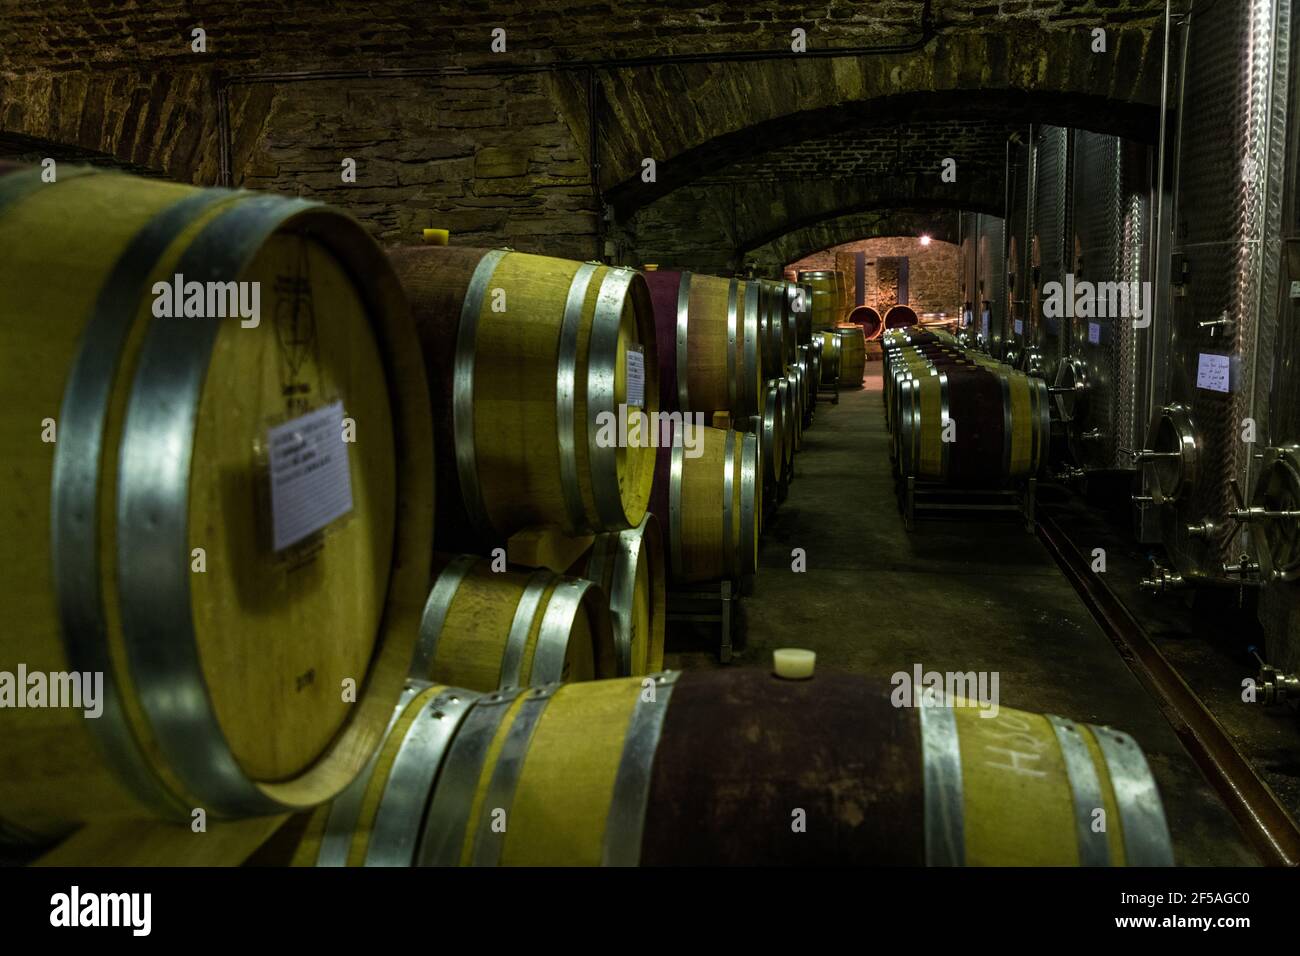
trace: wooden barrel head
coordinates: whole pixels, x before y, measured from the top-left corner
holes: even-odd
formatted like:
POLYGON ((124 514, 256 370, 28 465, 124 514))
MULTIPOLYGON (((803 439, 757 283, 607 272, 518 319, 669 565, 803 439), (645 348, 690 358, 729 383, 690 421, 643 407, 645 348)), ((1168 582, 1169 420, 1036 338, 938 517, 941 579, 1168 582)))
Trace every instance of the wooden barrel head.
POLYGON ((885 329, 891 329, 918 325, 918 318, 916 312, 906 305, 895 305, 885 314, 884 325, 885 329))
POLYGON ((328 250, 304 236, 278 235, 269 239, 242 278, 261 283, 264 321, 253 329, 232 320, 223 324, 212 352, 195 434, 189 508, 190 546, 207 550, 208 571, 191 577, 196 637, 210 695, 233 752, 250 777, 271 780, 293 777, 314 761, 353 709, 340 692, 344 679, 363 680, 378 632, 388 587, 394 535, 396 479, 392 415, 383 363, 361 299, 346 270, 328 250), (264 476, 248 464, 270 426, 292 416, 285 405, 306 410, 337 400, 355 425, 355 441, 339 444, 349 461, 353 507, 349 516, 308 540, 277 554, 271 549, 264 476))
MULTIPOLYGON (((353 221, 322 206, 236 192, 203 190, 73 166, 45 185, 33 170, 4 177, 0 230, 27 236, 0 267, 41 281, 4 281, 15 315, 45 315, 33 350, 30 323, 4 321, 4 353, 42 367, 43 382, 0 374, 21 389, 5 400, 60 409, 58 444, 42 463, 15 460, 14 474, 45 503, 22 538, 47 556, 19 591, 32 590, 16 652, 33 667, 100 671, 114 684, 103 719, 70 726, 56 710, 34 715, 34 725, 0 737, 20 747, 5 756, 43 783, 0 790, 0 813, 32 826, 149 813, 187 817, 194 805, 217 817, 272 813, 318 803, 345 787, 382 733, 409 659, 420 602, 410 593, 413 580, 427 579, 434 475, 425 377, 405 300, 381 252, 353 221), (341 463, 330 487, 335 506, 276 543, 268 449, 272 427, 338 406, 338 416, 321 425, 311 461, 341 463), (184 286, 170 313, 162 308, 179 275, 184 286)), ((278 509, 320 497, 287 498, 279 483, 278 509)))
POLYGON ((885 327, 881 316, 875 309, 869 306, 864 305, 855 307, 849 314, 847 321, 860 326, 863 330, 864 338, 869 341, 879 338, 885 327))
POLYGON ((678 378, 678 338, 682 309, 682 283, 686 282, 689 297, 689 273, 666 270, 654 270, 645 273, 653 310, 659 371, 660 409, 664 411, 680 410, 678 378))
POLYGON ((456 460, 454 425, 455 348, 463 304, 472 277, 486 250, 475 248, 424 245, 389 249, 388 256, 408 296, 425 366, 434 421, 434 440, 438 469, 438 493, 436 497, 435 548, 449 552, 465 552, 505 543, 500 536, 491 535, 485 540, 483 530, 475 527, 465 508, 456 460))

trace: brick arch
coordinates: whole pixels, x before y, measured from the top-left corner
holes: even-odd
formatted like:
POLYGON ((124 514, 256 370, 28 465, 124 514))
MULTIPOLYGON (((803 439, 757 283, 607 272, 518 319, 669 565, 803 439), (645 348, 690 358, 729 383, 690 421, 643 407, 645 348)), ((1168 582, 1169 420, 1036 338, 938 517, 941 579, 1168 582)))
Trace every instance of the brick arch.
MULTIPOLYGON (((674 64, 653 69, 615 69, 604 76, 600 132, 601 178, 606 198, 622 216, 698 178, 758 152, 872 122, 894 123, 917 118, 991 117, 1017 122, 1056 122, 1151 142, 1155 138, 1161 74, 1161 30, 1150 22, 1110 30, 1107 54, 1092 53, 1089 28, 1047 30, 1010 19, 939 33, 922 52, 848 58, 786 59, 731 63, 674 64), (642 182, 642 160, 656 159, 656 182, 642 182)), ((569 102, 577 103, 578 88, 569 89, 569 102)))
POLYGON ((846 220, 863 213, 888 213, 896 209, 909 209, 929 214, 957 209, 1000 215, 1003 204, 1003 178, 1001 174, 980 171, 958 177, 957 183, 943 183, 938 176, 906 176, 865 180, 826 180, 780 184, 780 189, 789 199, 782 207, 786 215, 776 221, 759 219, 753 233, 739 237, 738 249, 745 253, 778 240, 783 236, 846 220))
POLYGON ((809 255, 848 243, 870 239, 927 234, 938 241, 957 244, 959 236, 959 211, 953 208, 915 209, 885 208, 847 213, 793 229, 747 252, 743 260, 753 263, 766 274, 777 274, 786 265, 804 258, 809 255))

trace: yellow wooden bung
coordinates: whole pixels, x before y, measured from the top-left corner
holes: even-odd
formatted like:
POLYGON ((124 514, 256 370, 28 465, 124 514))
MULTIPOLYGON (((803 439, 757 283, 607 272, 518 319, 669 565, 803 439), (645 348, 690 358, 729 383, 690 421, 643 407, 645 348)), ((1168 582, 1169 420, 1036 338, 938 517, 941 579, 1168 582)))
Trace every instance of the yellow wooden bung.
POLYGON ((422 238, 425 243, 431 245, 447 245, 449 242, 450 234, 449 230, 436 228, 427 228, 422 230, 422 238))
POLYGON ((814 672, 816 653, 810 650, 793 648, 780 648, 773 651, 773 672, 779 677, 784 679, 799 680, 812 678, 814 672))
POLYGON ((352 219, 319 204, 251 193, 207 190, 64 165, 55 184, 42 183, 39 168, 0 177, 0 303, 1 499, 12 503, 0 541, 10 632, 0 644, 0 672, 84 676, 87 691, 103 675, 96 718, 75 707, 0 707, 0 819, 10 827, 50 835, 81 821, 154 815, 188 822, 195 806, 214 819, 279 813, 328 800, 353 779, 382 735, 409 663, 429 573, 434 477, 427 386, 407 305, 383 254, 352 219), (329 469, 333 511, 311 517, 293 460, 281 450, 296 443, 329 469), (191 314, 166 317, 168 292, 178 285, 191 314), (273 427, 287 423, 286 444, 270 448, 273 427))

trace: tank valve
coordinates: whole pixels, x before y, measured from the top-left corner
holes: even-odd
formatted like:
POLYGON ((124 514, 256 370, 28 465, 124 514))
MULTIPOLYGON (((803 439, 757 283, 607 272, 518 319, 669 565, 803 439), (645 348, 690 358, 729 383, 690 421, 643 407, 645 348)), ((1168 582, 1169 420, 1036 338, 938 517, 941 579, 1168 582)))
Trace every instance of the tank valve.
POLYGON ((1247 506, 1237 481, 1234 477, 1229 483, 1237 507, 1229 513, 1229 517, 1239 524, 1248 524, 1252 522, 1268 520, 1300 520, 1300 511, 1294 510, 1271 510, 1258 506, 1247 506))
POLYGON ((1201 521, 1187 525, 1186 532, 1189 537, 1206 540, 1211 539, 1216 531, 1216 526, 1212 519, 1206 518, 1201 521))
POLYGON ((1182 458, 1182 451, 1158 451, 1147 449, 1139 450, 1119 449, 1120 453, 1131 457, 1134 463, 1138 465, 1149 462, 1182 458))
POLYGON ((1252 648, 1252 652, 1260 663, 1260 671, 1256 681, 1258 692, 1254 702, 1267 706, 1277 706, 1289 702, 1293 703, 1300 702, 1300 676, 1285 673, 1272 665, 1266 664, 1252 648))
POLYGON ((1202 329, 1209 329, 1212 337, 1216 336, 1220 330, 1226 335, 1232 334, 1236 327, 1235 321, 1229 317, 1225 310, 1218 319, 1198 322, 1198 326, 1202 329))
POLYGON ((1139 586, 1142 590, 1160 593, 1178 589, 1186 586, 1185 580, 1180 573, 1164 567, 1157 560, 1152 559, 1151 573, 1140 580, 1139 586))

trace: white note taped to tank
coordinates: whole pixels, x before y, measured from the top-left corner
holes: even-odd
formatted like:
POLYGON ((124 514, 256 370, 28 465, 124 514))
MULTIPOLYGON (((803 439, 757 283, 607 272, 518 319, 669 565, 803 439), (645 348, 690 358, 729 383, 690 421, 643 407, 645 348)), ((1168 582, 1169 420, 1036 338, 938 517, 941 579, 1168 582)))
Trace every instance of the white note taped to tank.
POLYGON ((268 430, 268 441, 274 550, 279 551, 300 541, 351 511, 353 504, 348 454, 342 431, 344 413, 341 401, 319 408, 268 430))
POLYGON ((643 350, 639 347, 632 347, 626 351, 626 403, 629 408, 645 408, 645 359, 643 350))
POLYGON ((1015 334, 1019 335, 1023 335, 1023 320, 1017 318, 1014 322, 1014 328, 1015 334))
POLYGON ((1100 323, 1089 322, 1088 325, 1088 341, 1093 344, 1099 344, 1101 336, 1101 327, 1100 323))
POLYGON ((1201 353, 1199 357, 1196 384, 1198 388, 1224 393, 1230 392, 1230 376, 1231 360, 1229 356, 1211 353, 1201 353))

